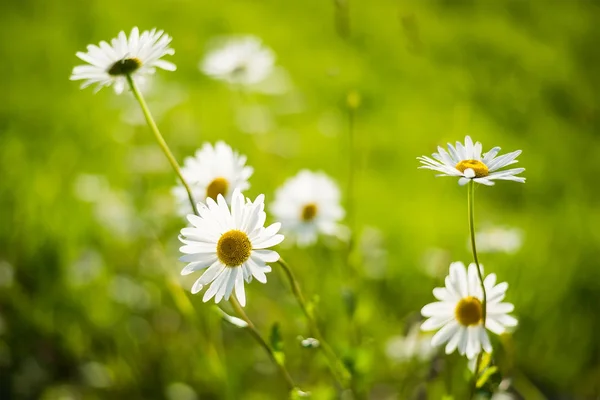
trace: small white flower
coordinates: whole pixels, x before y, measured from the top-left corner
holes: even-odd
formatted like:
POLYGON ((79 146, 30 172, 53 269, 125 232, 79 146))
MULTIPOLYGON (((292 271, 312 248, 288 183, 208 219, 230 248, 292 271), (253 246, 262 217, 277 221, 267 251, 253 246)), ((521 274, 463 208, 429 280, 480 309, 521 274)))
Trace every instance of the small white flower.
POLYGON ((284 233, 289 234, 301 247, 315 243, 320 232, 327 235, 340 235, 344 230, 338 223, 344 216, 344 211, 340 204, 340 192, 334 181, 322 172, 313 172, 306 170, 302 170, 295 176, 289 179, 276 191, 275 200, 271 207, 271 211, 282 224, 284 233))
POLYGON ((442 173, 437 176, 453 176, 460 177, 459 184, 464 185, 472 180, 478 183, 490 186, 494 184, 493 180, 508 180, 525 183, 525 178, 516 176, 525 170, 524 168, 517 168, 499 171, 503 167, 519 162, 515 159, 521 154, 521 149, 498 157, 496 157, 501 147, 493 148, 482 156, 482 146, 480 142, 473 143, 472 139, 468 136, 465 136, 465 145, 457 141, 455 146, 449 143, 447 144, 448 152, 438 145, 438 153, 432 153, 433 159, 425 156, 416 157, 423 164, 420 168, 431 169, 442 173))
POLYGON ((96 83, 96 92, 104 87, 114 85, 114 89, 117 94, 122 93, 127 83, 126 76, 130 74, 137 84, 142 84, 147 76, 155 73, 155 69, 159 68, 173 72, 177 68, 173 63, 160 59, 166 55, 174 55, 174 50, 169 47, 172 38, 161 30, 152 29, 151 31, 145 31, 140 35, 138 28, 134 26, 128 39, 123 30, 119 33, 117 38, 113 38, 110 44, 104 41, 100 42, 98 46, 94 45, 87 45, 87 53, 81 52, 76 53, 77 57, 89 64, 74 67, 70 80, 83 80, 82 89, 96 83))
MULTIPOLYGON (((476 233, 477 250, 481 253, 495 253, 500 252, 512 254, 518 251, 522 244, 522 230, 515 228, 509 228, 493 226, 492 227, 488 227, 476 233)), ((470 249, 470 239, 467 243, 470 249)))
MULTIPOLYGON (((203 202, 208 198, 215 200, 219 194, 223 195, 226 201, 230 203, 233 192, 238 189, 242 192, 250 187, 248 180, 253 172, 253 168, 246 165, 246 156, 240 155, 224 142, 219 141, 214 146, 206 142, 201 148, 197 150, 194 156, 186 158, 181 172, 191 188, 195 200, 203 202)), ((184 187, 180 184, 172 190, 181 211, 184 216, 192 212, 187 193, 184 187)))
POLYGON ((469 264, 468 272, 462 262, 455 262, 450 265, 450 273, 445 280, 445 288, 435 288, 432 293, 440 301, 429 304, 422 308, 421 312, 424 317, 430 317, 421 326, 422 330, 428 331, 442 328, 432 337, 432 346, 439 346, 447 342, 445 350, 448 355, 458 348, 459 353, 471 359, 483 350, 490 353, 492 349, 486 328, 499 335, 505 332, 507 327, 513 327, 517 325, 517 321, 514 317, 507 315, 514 310, 513 304, 501 302, 505 296, 508 285, 505 281, 496 285, 496 275, 492 273, 484 279, 487 297, 486 316, 485 327, 483 321, 483 312, 482 303, 483 295, 477 272, 477 268, 474 263, 469 264))
POLYGON ((259 195, 253 203, 249 198, 244 204, 244 197, 238 189, 233 194, 230 209, 223 196, 219 194, 216 202, 211 198, 207 198, 207 205, 198 203, 199 216, 191 214, 186 218, 194 226, 181 229, 180 241, 185 244, 179 249, 184 254, 179 260, 190 263, 182 270, 181 275, 187 275, 200 270, 206 269, 202 276, 196 281, 191 289, 192 293, 197 293, 211 283, 203 298, 204 303, 214 297, 217 304, 224 298, 228 300, 235 287, 235 296, 243 307, 246 302, 244 280, 249 283, 253 277, 262 283, 266 283, 266 275, 272 268, 265 263, 276 262, 279 258, 279 253, 267 249, 280 243, 284 239, 284 235, 278 234, 281 224, 275 223, 265 228, 264 195, 259 195))
POLYGON ((240 37, 232 37, 225 40, 220 47, 210 52, 200 64, 199 66, 202 72, 215 79, 220 80, 237 85, 253 85, 259 83, 268 77, 271 73, 274 67, 275 59, 275 55, 270 49, 263 46, 261 39, 254 36, 244 36, 240 37))

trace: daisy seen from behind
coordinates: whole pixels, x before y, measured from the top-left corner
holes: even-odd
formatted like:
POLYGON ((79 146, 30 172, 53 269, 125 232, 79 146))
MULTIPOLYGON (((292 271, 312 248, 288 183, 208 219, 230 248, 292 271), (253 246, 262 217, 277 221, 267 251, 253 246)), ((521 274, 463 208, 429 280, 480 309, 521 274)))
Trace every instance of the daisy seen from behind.
POLYGON ((195 294, 210 284, 203 297, 204 303, 214 297, 217 304, 224 298, 228 300, 235 288, 235 296, 243 307, 246 303, 244 280, 248 283, 254 278, 262 283, 266 283, 266 275, 272 268, 266 264, 279 260, 279 254, 269 248, 282 242, 285 236, 278 234, 281 224, 275 223, 265 228, 264 195, 260 195, 253 201, 246 199, 237 189, 233 194, 230 208, 221 193, 217 197, 217 202, 208 197, 206 204, 198 204, 199 216, 191 214, 187 217, 192 226, 181 229, 180 241, 185 244, 179 250, 184 254, 179 260, 188 263, 180 273, 186 275, 205 269, 203 274, 193 285, 191 292, 195 294))
POLYGON ((501 156, 497 156, 501 147, 494 147, 482 156, 482 146, 480 142, 473 143, 471 136, 466 136, 464 145, 457 141, 454 147, 451 143, 447 143, 447 151, 438 145, 438 152, 432 154, 432 158, 426 156, 416 157, 423 164, 420 168, 428 169, 441 172, 438 176, 454 176, 459 177, 459 184, 464 185, 471 181, 490 186, 495 184, 494 180, 509 180, 524 183, 526 178, 517 175, 523 172, 525 168, 516 168, 500 171, 500 169, 518 162, 516 159, 521 153, 521 149, 501 156))
POLYGON ((201 71, 212 78, 230 83, 230 84, 247 86, 259 83, 268 77, 273 70, 275 62, 275 56, 273 51, 263 45, 261 39, 254 36, 248 35, 249 36, 233 37, 220 40, 220 46, 209 52, 199 65, 201 71))
MULTIPOLYGON (((208 198, 216 201, 219 194, 229 203, 235 190, 246 191, 250 186, 248 181, 253 172, 253 168, 246 165, 247 156, 241 155, 224 142, 220 141, 214 145, 207 143, 197 150, 194 156, 185 159, 182 173, 185 179, 191 187, 194 198, 203 202, 208 198)), ((185 188, 180 183, 172 190, 182 214, 185 215, 192 212, 185 188)))
POLYGON ((498 335, 504 333, 507 327, 513 327, 517 325, 517 320, 508 314, 515 308, 512 304, 503 302, 508 285, 505 281, 496 285, 496 275, 492 273, 484 279, 487 296, 485 324, 483 320, 483 307, 482 303, 483 295, 475 264, 471 263, 467 270, 462 262, 455 262, 450 265, 450 274, 445 278, 445 288, 434 288, 433 293, 438 301, 424 306, 421 311, 422 315, 428 318, 421 326, 423 331, 440 330, 432 337, 432 346, 439 346, 446 343, 445 351, 448 355, 455 350, 471 359, 482 351, 492 352, 492 347, 486 329, 498 335))
POLYGON ((156 68, 173 71, 177 68, 173 63, 161 59, 167 55, 174 55, 174 50, 169 47, 172 38, 161 30, 154 29, 140 33, 138 28, 134 26, 128 38, 123 30, 108 43, 102 40, 98 45, 87 45, 87 52, 76 52, 77 57, 86 62, 87 64, 74 67, 70 80, 83 80, 82 89, 95 83, 97 91, 104 87, 113 86, 117 94, 122 93, 127 83, 127 75, 130 75, 136 84, 143 84, 146 77, 155 73, 156 68))
POLYGON ((287 180, 276 192, 274 201, 271 207, 271 211, 282 224, 282 229, 284 233, 297 242, 298 246, 306 246, 316 242, 319 234, 336 235, 343 233, 344 229, 338 222, 344 217, 344 211, 340 204, 340 191, 335 182, 325 174, 321 172, 312 172, 308 170, 301 170, 297 175, 287 180))

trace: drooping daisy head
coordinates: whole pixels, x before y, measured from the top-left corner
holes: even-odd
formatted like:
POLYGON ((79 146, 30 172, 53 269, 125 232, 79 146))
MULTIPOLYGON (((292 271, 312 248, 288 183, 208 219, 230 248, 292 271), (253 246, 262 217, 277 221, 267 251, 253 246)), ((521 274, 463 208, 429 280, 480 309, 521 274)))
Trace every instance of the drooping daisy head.
POLYGON ((199 66, 201 71, 214 79, 220 80, 237 85, 251 85, 259 83, 268 77, 271 73, 274 67, 275 61, 275 55, 271 50, 263 45, 261 39, 249 35, 247 36, 226 38, 219 41, 219 45, 213 50, 202 60, 199 66))
POLYGON ((284 233, 295 240, 299 246, 305 246, 315 243, 320 233, 328 235, 338 235, 343 229, 338 223, 344 216, 344 211, 340 204, 340 192, 335 182, 325 174, 321 172, 313 172, 306 170, 302 170, 295 176, 289 179, 276 191, 275 198, 270 210, 281 223, 284 233))
POLYGON ((507 327, 513 327, 517 325, 517 320, 508 314, 515 308, 512 304, 503 302, 508 286, 506 282, 496 284, 496 275, 492 273, 484 279, 487 297, 485 325, 483 319, 483 294, 477 272, 477 268, 474 263, 469 264, 468 272, 462 262, 455 262, 450 265, 450 274, 445 278, 445 288, 435 288, 432 293, 439 301, 424 306, 421 311, 422 315, 429 318, 421 325, 421 329, 427 331, 439 329, 432 339, 432 345, 439 346, 447 342, 445 350, 448 355, 457 349, 461 355, 466 355, 470 360, 483 350, 491 353, 492 347, 486 329, 498 334, 504 333, 507 327))
MULTIPOLYGON (((184 177, 191 188, 195 200, 204 202, 209 198, 216 200, 219 195, 223 195, 227 202, 231 202, 232 194, 236 189, 242 192, 250 187, 248 180, 253 172, 253 168, 246 165, 246 156, 239 154, 224 142, 220 141, 213 145, 207 142, 191 157, 185 158, 182 172, 184 177)), ((185 215, 192 212, 187 193, 184 187, 181 183, 172 190, 181 211, 185 215)))
POLYGON ((174 50, 169 47, 172 38, 163 31, 154 29, 140 33, 137 27, 134 27, 128 38, 122 30, 117 37, 113 38, 109 44, 103 40, 97 45, 87 45, 87 53, 81 52, 76 53, 77 57, 89 64, 74 66, 70 80, 84 80, 80 88, 84 88, 96 83, 96 92, 104 87, 113 85, 117 94, 122 93, 127 83, 126 76, 130 75, 137 84, 142 84, 147 76, 155 73, 156 67, 173 72, 176 68, 175 64, 161 59, 166 55, 174 55, 174 50))
POLYGON ((264 195, 259 195, 254 202, 245 198, 237 189, 233 194, 230 208, 222 195, 217 195, 217 201, 207 198, 207 204, 198 203, 199 216, 191 214, 187 217, 192 226, 181 229, 180 241, 185 244, 179 249, 184 254, 179 260, 189 263, 181 271, 182 276, 206 269, 202 276, 195 282, 191 290, 193 294, 201 291, 206 285, 211 284, 203 298, 204 303, 214 297, 217 304, 224 298, 228 300, 234 288, 236 297, 243 307, 246 302, 244 282, 250 283, 253 277, 262 283, 266 283, 266 275, 272 268, 266 264, 279 260, 279 254, 269 248, 282 242, 285 236, 278 234, 281 224, 275 223, 265 228, 264 195))
POLYGON ((516 176, 523 172, 525 168, 516 168, 500 171, 499 170, 507 166, 519 162, 515 159, 521 154, 521 150, 519 150, 497 157, 501 147, 494 147, 482 156, 482 146, 479 141, 474 144, 470 136, 466 136, 464 145, 457 141, 455 146, 449 143, 447 144, 448 152, 438 145, 438 152, 432 154, 433 159, 425 156, 416 157, 423 165, 418 167, 437 171, 442 173, 437 176, 454 176, 459 177, 459 184, 464 185, 472 180, 475 182, 489 186, 494 185, 494 180, 507 180, 525 183, 525 177, 516 176))

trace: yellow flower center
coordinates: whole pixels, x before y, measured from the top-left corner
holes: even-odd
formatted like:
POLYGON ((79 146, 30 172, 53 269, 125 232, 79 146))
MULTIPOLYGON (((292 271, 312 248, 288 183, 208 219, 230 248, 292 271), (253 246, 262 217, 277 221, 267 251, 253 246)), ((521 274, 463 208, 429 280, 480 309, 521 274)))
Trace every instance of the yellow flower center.
POLYGON ((111 66, 107 72, 108 74, 113 76, 126 75, 130 74, 138 69, 142 66, 142 62, 137 58, 128 58, 118 61, 111 66))
POLYGON ((231 230, 223 234, 222 234, 217 244, 217 255, 220 261, 225 265, 229 267, 236 267, 241 265, 251 256, 252 245, 246 233, 239 230, 231 230))
POLYGON ((478 160, 462 160, 454 167, 461 172, 463 172, 467 169, 471 169, 475 172, 475 176, 478 178, 488 176, 489 172, 488 167, 482 162, 478 160))
POLYGON ((208 186, 206 190, 206 197, 216 200, 219 194, 225 196, 225 195, 229 186, 228 182, 225 178, 219 177, 213 180, 208 186))
POLYGON ((480 323, 482 319, 483 313, 483 309, 481 301, 473 296, 469 296, 461 299, 458 303, 455 309, 455 316, 457 320, 461 325, 465 326, 476 325, 480 323))
POLYGON ((318 209, 316 204, 312 203, 305 205, 302 210, 301 217, 303 221, 307 222, 312 220, 316 217, 318 209))

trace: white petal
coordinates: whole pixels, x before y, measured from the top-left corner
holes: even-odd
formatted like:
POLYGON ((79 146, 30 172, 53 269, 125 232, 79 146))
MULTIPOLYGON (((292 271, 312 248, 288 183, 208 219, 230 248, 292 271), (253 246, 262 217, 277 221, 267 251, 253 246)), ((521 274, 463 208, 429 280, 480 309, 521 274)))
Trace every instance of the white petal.
POLYGON ((279 254, 275 251, 269 250, 252 250, 252 255, 257 257, 264 262, 275 262, 279 260, 280 258, 279 254))
POLYGON ((453 317, 448 317, 444 318, 438 317, 431 317, 422 323, 420 329, 424 331, 428 331, 437 330, 451 321, 452 321, 453 317))
MULTIPOLYGON (((216 294, 221 288, 225 283, 225 278, 229 275, 227 267, 222 267, 219 272, 219 275, 212 282, 209 288, 205 293, 203 297, 203 302, 206 302, 216 295, 216 294)), ((207 271, 205 275, 209 272, 207 271)))
POLYGON ((487 313, 492 314, 490 315, 504 314, 512 312, 514 309, 514 305, 510 303, 498 303, 496 304, 490 304, 487 308, 487 313))
POLYGON ((481 346, 479 339, 479 334, 478 330, 480 329, 479 326, 469 326, 467 329, 467 340, 466 355, 468 359, 472 359, 474 357, 480 352, 481 346))
POLYGON ((449 302, 458 301, 460 298, 457 297, 452 295, 446 288, 434 288, 433 290, 433 294, 435 298, 443 302, 449 302))
POLYGON ((243 268, 238 274, 236 279, 235 288, 235 295, 238 301, 243 308, 246 304, 246 300, 244 282, 244 277, 243 268))
POLYGON ((466 335, 466 329, 463 327, 459 327, 459 329, 450 339, 447 344, 445 348, 445 353, 447 354, 451 354, 457 347, 463 336, 464 335, 466 335))
POLYGON ((259 240, 255 243, 252 244, 253 249, 264 249, 277 245, 283 241, 284 240, 284 236, 280 234, 277 234, 265 240, 259 240))
POLYGON ((493 349, 488 335, 485 329, 480 329, 479 332, 481 345, 484 351, 488 353, 492 353, 493 349))
POLYGON ((458 182, 459 184, 459 185, 463 186, 470 182, 471 180, 471 179, 463 177, 461 178, 460 178, 458 182))
POLYGON ((193 262, 187 265, 182 269, 181 274, 182 275, 188 275, 196 271, 198 271, 208 267, 214 263, 217 259, 217 255, 212 255, 201 261, 195 262, 193 262))
POLYGON ((455 321, 451 321, 439 330, 432 338, 431 342, 433 346, 439 346, 449 340, 459 329, 459 324, 455 321))
POLYGON ((421 314, 425 317, 433 317, 431 316, 440 317, 448 317, 454 315, 454 304, 445 302, 434 302, 436 303, 431 303, 424 306, 421 310, 421 314))

